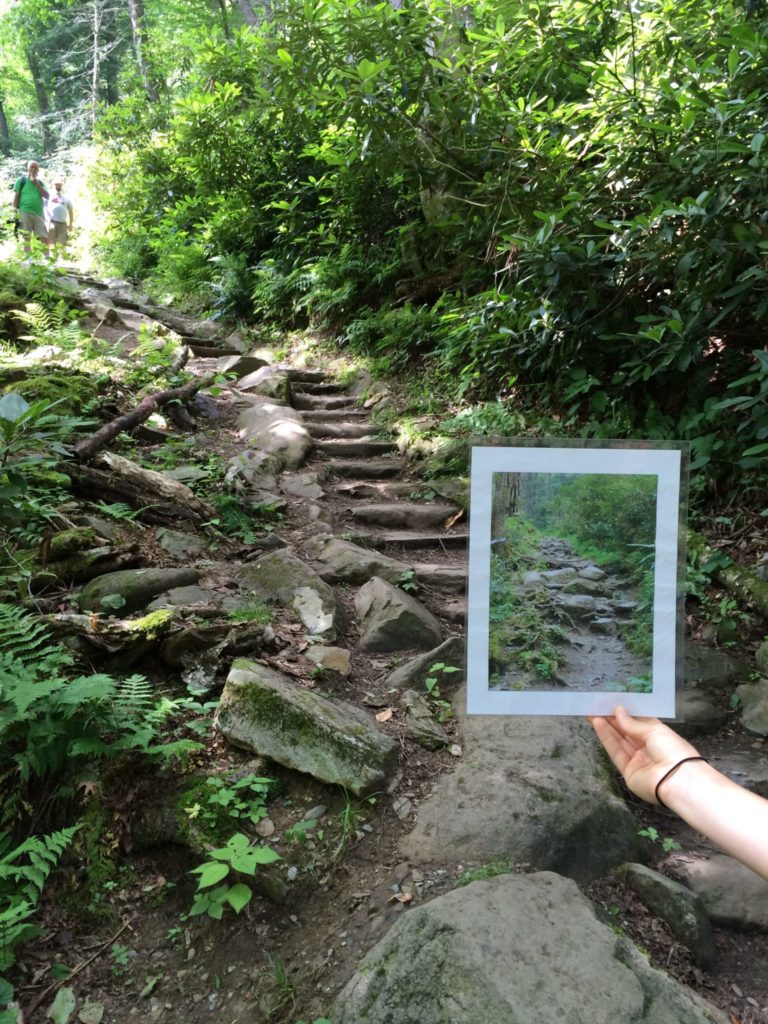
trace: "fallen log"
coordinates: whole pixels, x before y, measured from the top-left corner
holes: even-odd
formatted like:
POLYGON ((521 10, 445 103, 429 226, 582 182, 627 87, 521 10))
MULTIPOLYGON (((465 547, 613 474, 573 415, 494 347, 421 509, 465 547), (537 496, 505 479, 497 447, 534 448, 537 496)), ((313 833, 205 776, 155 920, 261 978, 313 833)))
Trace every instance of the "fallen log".
POLYGON ((131 484, 139 491, 175 504, 187 507, 200 518, 211 519, 215 513, 213 506, 199 498, 188 486, 158 471, 146 469, 128 459, 110 452, 100 454, 98 461, 109 469, 112 475, 131 484))
POLYGON ((185 400, 203 388, 212 384, 215 378, 215 374, 208 374, 203 377, 179 388, 168 389, 145 397, 134 409, 117 417, 101 427, 89 438, 83 439, 74 446, 73 451, 78 460, 85 461, 103 448, 121 432, 128 431, 148 419, 150 415, 169 402, 185 400))
POLYGON ((201 516, 190 508, 165 500, 160 500, 156 493, 140 490, 135 483, 120 478, 107 471, 88 466, 72 466, 67 469, 74 492, 92 502, 99 501, 110 503, 125 503, 140 511, 138 517, 142 522, 164 525, 180 520, 199 522, 201 516))
MULTIPOLYGON (((754 572, 732 561, 725 565, 716 565, 713 571, 713 578, 728 591, 743 605, 753 610, 764 620, 768 620, 768 582, 764 581, 754 572)), ((710 546, 701 535, 689 529, 688 534, 689 548, 700 564, 708 559, 715 557, 719 552, 710 546)))

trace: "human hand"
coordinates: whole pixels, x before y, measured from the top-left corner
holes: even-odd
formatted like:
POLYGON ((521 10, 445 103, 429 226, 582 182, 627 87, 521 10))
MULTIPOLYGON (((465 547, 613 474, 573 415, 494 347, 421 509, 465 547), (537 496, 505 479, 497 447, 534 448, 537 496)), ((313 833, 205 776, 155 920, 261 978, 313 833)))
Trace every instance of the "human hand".
POLYGON ((658 802, 655 796, 656 787, 665 774, 683 758, 698 756, 698 751, 689 743, 656 718, 632 718, 623 707, 617 706, 613 717, 592 717, 590 720, 600 741, 616 767, 622 774, 630 790, 643 799, 654 804, 658 802))

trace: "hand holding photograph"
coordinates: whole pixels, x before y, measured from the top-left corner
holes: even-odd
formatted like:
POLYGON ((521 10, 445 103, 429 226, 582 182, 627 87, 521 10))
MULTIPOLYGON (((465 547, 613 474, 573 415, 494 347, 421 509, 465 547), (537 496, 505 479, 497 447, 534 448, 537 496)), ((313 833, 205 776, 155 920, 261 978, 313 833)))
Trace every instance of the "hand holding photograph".
POLYGON ((510 442, 510 446, 472 448, 468 618, 468 714, 573 715, 609 715, 620 701, 631 714, 675 718, 681 685, 682 589, 678 584, 684 535, 681 529, 682 455, 680 448, 644 443, 571 444, 560 441, 510 442))

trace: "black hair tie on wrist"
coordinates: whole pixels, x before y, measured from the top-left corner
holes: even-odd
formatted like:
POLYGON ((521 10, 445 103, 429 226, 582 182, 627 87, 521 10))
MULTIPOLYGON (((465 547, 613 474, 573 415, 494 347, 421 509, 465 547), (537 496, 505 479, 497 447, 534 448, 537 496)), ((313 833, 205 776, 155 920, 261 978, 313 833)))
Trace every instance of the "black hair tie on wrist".
POLYGON ((684 764, 693 761, 707 761, 705 757, 697 755, 687 757, 680 760, 663 775, 656 785, 654 793, 654 797, 657 803, 666 809, 669 809, 659 795, 659 790, 663 783, 680 767, 684 764))

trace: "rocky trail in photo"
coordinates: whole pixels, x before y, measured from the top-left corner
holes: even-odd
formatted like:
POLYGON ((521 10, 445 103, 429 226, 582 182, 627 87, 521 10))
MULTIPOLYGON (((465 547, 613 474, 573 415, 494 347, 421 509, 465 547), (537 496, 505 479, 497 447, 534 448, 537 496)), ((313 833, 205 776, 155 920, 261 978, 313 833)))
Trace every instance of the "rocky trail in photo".
MULTIPOLYGON (((494 1024, 577 1021, 664 1024, 754 1024, 768 1020, 768 886, 666 814, 629 803, 586 722, 569 718, 467 718, 464 710, 464 631, 467 540, 466 481, 423 477, 415 452, 386 428, 396 419, 397 397, 363 370, 342 374, 295 350, 289 361, 248 343, 240 333, 153 306, 125 282, 76 284, 94 332, 129 353, 141 325, 176 335, 193 374, 227 373, 229 380, 215 396, 202 392, 175 410, 167 427, 139 426, 130 452, 120 443, 84 459, 76 480, 82 507, 72 527, 88 532, 75 564, 65 556, 45 570, 74 587, 75 611, 46 610, 46 622, 61 638, 73 637, 93 662, 145 671, 157 686, 180 689, 217 704, 204 755, 181 774, 116 780, 103 801, 131 875, 103 893, 107 923, 78 924, 77 917, 48 906, 44 934, 25 961, 25 1023, 43 1022, 53 994, 50 974, 35 975, 36 958, 84 966, 70 982, 80 1002, 101 1006, 97 1023, 294 1024, 325 1014, 333 1024, 494 1024), (200 850, 179 801, 182 790, 212 774, 231 780, 247 772, 275 773, 281 785, 255 832, 280 858, 254 877, 259 894, 240 916, 179 918, 193 900, 200 850), (271 512, 247 543, 211 529, 211 504, 198 485, 218 465, 226 492, 271 512), (94 509, 94 498, 127 502, 136 494, 138 519, 116 523, 94 509), (665 854, 660 839, 672 836, 681 847, 665 854), (658 843, 637 834, 648 825, 658 830, 658 843), (170 441, 180 456, 163 469, 170 441), (109 953, 117 942, 126 952, 119 962, 109 953)), ((683 729, 724 772, 768 796, 764 740, 768 730, 768 655, 759 666, 726 652, 690 644, 683 729)), ((572 625, 575 650, 559 683, 582 687, 592 665, 612 653, 615 679, 638 669, 615 635, 635 596, 556 540, 543 548, 548 567, 525 585, 547 588, 572 625)))

